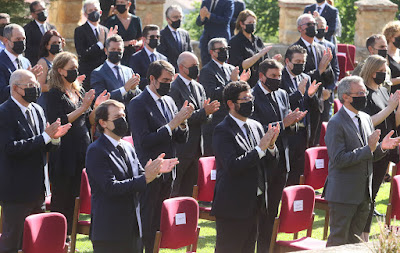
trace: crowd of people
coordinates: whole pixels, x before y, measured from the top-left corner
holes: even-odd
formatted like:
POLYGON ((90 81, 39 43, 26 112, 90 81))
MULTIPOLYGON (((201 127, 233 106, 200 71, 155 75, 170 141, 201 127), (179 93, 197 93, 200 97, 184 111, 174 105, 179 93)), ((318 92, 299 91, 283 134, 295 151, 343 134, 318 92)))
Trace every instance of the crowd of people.
POLYGON ((32 21, 23 27, 12 23, 8 14, 0 13, 0 140, 0 202, 2 213, 2 233, 0 239, 0 253, 16 252, 21 248, 24 220, 30 214, 44 211, 45 192, 51 192, 50 210, 62 213, 67 219, 67 235, 71 234, 75 198, 79 196, 82 170, 86 168, 91 188, 91 236, 94 252, 152 252, 156 233, 160 226, 161 205, 169 197, 190 196, 197 182, 199 157, 215 156, 217 175, 211 214, 216 217, 216 253, 268 252, 274 223, 284 187, 297 184, 304 171, 305 149, 319 145, 322 122, 329 121, 325 139, 329 156, 329 173, 323 193, 330 207, 330 231, 327 247, 368 240, 376 197, 390 162, 398 163, 399 159, 400 90, 400 21, 392 21, 383 28, 382 34, 371 35, 365 43, 370 56, 355 69, 352 75, 339 81, 336 39, 341 30, 338 12, 331 1, 319 0, 306 8, 296 21, 300 38, 287 48, 285 55, 270 55, 271 46, 267 46, 257 34, 257 15, 240 0, 203 0, 196 23, 204 28, 200 40, 201 62, 193 52, 189 32, 182 28, 183 12, 179 5, 168 6, 165 13, 166 25, 162 30, 155 24, 143 26, 135 12, 136 2, 131 0, 100 1, 86 0, 83 4, 83 14, 87 21, 75 29, 74 38, 76 53, 64 51, 65 40, 53 25, 49 24, 46 3, 34 0, 30 5, 32 21), (333 115, 332 103, 336 95, 343 105, 342 109, 333 115), (134 146, 122 138, 131 135, 134 146))

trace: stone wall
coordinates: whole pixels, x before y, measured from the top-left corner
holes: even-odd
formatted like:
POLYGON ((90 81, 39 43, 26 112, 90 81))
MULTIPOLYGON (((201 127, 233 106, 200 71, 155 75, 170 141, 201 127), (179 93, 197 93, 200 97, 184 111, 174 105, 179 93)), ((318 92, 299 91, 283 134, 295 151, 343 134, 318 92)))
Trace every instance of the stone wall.
POLYGON ((136 13, 141 19, 143 28, 146 25, 151 24, 155 24, 159 26, 161 28, 163 24, 164 18, 164 13, 163 6, 165 2, 165 0, 137 0, 136 3, 136 13))

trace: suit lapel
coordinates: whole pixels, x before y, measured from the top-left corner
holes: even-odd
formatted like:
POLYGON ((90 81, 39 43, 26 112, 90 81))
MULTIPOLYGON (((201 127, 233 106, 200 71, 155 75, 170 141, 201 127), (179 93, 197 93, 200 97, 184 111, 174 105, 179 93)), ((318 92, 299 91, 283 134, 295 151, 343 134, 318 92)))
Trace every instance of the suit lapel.
POLYGON ((104 142, 107 149, 108 149, 110 156, 111 160, 115 161, 114 163, 119 165, 120 168, 119 169, 129 178, 128 167, 120 154, 117 148, 113 146, 113 145, 103 134, 100 138, 100 140, 104 142))
MULTIPOLYGON (((364 143, 359 131, 353 121, 348 114, 344 109, 345 108, 341 108, 339 112, 340 112, 342 117, 353 130, 356 133, 359 140, 362 145, 364 145, 364 143)), ((365 134, 365 130, 363 131, 365 134)), ((362 118, 361 121, 362 123, 362 118)), ((364 129, 366 128, 362 128, 364 129)), ((363 123, 362 124, 363 126, 363 123)))
POLYGON ((146 102, 145 104, 149 106, 149 108, 150 112, 155 114, 156 118, 160 121, 160 125, 164 125, 168 123, 164 116, 162 114, 156 103, 148 91, 146 87, 143 92, 145 97, 146 102))
POLYGON ((139 175, 139 171, 138 170, 139 168, 137 164, 137 160, 133 157, 131 152, 130 151, 130 147, 127 147, 127 145, 131 145, 122 140, 122 145, 123 145, 131 165, 131 169, 132 169, 128 175, 133 175, 135 177, 139 175))
POLYGON ((247 151, 251 151, 252 149, 248 143, 246 138, 243 132, 239 127, 235 121, 234 121, 230 115, 227 115, 228 119, 231 126, 231 130, 233 133, 237 142, 241 147, 243 150, 247 151))
POLYGON ((42 117, 42 115, 41 115, 37 105, 33 103, 32 102, 32 106, 35 108, 35 112, 37 116, 39 123, 39 131, 40 129, 39 133, 42 133, 44 131, 44 127, 43 123, 44 119, 42 117))
MULTIPOLYGON (((181 93, 184 99, 189 101, 190 102, 191 102, 197 107, 198 104, 192 93, 193 92, 190 92, 188 88, 184 82, 179 76, 178 79, 179 90, 181 93)), ((195 87, 192 83, 192 86, 195 90, 195 87)))
MULTIPOLYGON (((113 71, 108 65, 105 61, 105 63, 103 65, 102 69, 105 73, 107 77, 111 79, 113 81, 110 83, 114 84, 118 84, 118 81, 113 71)), ((115 85, 112 86, 116 87, 115 85)))
POLYGON ((93 43, 97 42, 97 39, 94 33, 94 32, 91 27, 88 23, 87 21, 85 24, 85 28, 91 43, 95 44, 93 43))
POLYGON ((147 54, 147 53, 144 48, 141 50, 142 57, 144 60, 144 65, 147 65, 147 68, 150 64, 150 59, 148 55, 147 54))
POLYGON ((28 124, 28 123, 25 117, 20 109, 16 103, 10 98, 9 102, 12 104, 12 108, 13 108, 14 112, 13 114, 15 115, 17 119, 28 134, 30 138, 34 136, 34 134, 32 130, 28 124))
POLYGON ((217 76, 217 78, 221 80, 222 78, 222 83, 225 84, 227 80, 226 79, 226 74, 224 74, 220 68, 218 66, 213 60, 211 60, 212 62, 212 66, 217 76))

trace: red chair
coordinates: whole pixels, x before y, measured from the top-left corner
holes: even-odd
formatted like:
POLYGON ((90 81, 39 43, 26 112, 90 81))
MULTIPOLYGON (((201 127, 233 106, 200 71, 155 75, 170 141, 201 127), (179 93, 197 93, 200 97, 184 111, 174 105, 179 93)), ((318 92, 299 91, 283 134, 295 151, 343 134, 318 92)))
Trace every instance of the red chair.
POLYGON ((315 198, 313 187, 306 185, 296 185, 287 187, 283 190, 280 215, 275 219, 269 252, 283 252, 303 250, 317 250, 324 249, 327 242, 311 238, 314 215, 313 211, 315 198), (292 241, 276 241, 278 233, 295 233, 292 241), (298 239, 298 232, 302 231, 307 229, 307 236, 298 239))
MULTIPOLYGON (((216 172, 215 157, 203 157, 199 159, 198 178, 197 185, 194 186, 193 191, 193 198, 199 201, 209 202, 213 202, 214 190, 216 181, 215 176, 216 178, 216 172)), ((209 220, 216 221, 215 216, 210 216, 211 207, 200 207, 200 214, 199 218, 209 220)))
POLYGON ((28 216, 25 220, 24 227, 24 232, 22 250, 19 251, 19 253, 64 253, 68 252, 68 247, 65 242, 67 234, 67 222, 65 216, 59 213, 51 212, 47 213, 36 214, 28 216))
POLYGON ((198 227, 199 207, 197 201, 190 197, 178 197, 174 198, 168 199, 163 202, 161 213, 160 229, 156 234, 153 252, 158 253, 160 248, 177 249, 187 246, 187 252, 196 252, 200 228, 198 227))
POLYGON ((322 146, 326 146, 326 144, 324 138, 325 136, 328 123, 329 122, 322 122, 321 129, 320 137, 319 141, 319 145, 322 146))
MULTIPOLYGON (((326 147, 314 147, 312 148, 308 148, 305 152, 305 159, 304 174, 300 176, 300 184, 303 185, 303 184, 311 186, 315 190, 321 189, 324 185, 328 174, 328 167, 329 159, 326 147)), ((315 196, 315 209, 324 210, 325 212, 325 222, 324 226, 323 239, 325 240, 327 237, 329 222, 329 211, 328 202, 319 194, 315 196)))
POLYGON ((89 235, 90 227, 90 221, 79 220, 79 214, 91 214, 91 191, 86 170, 85 168, 82 172, 81 185, 80 192, 80 196, 75 199, 75 205, 73 218, 73 222, 71 234, 71 248, 70 252, 75 252, 76 242, 76 238, 77 234, 89 235))
POLYGON ((354 45, 346 44, 338 44, 338 52, 345 53, 347 58, 347 62, 346 71, 351 71, 355 69, 355 62, 356 48, 354 45))
POLYGON ((347 57, 345 53, 338 53, 337 56, 339 68, 340 70, 339 79, 338 79, 339 81, 346 76, 347 61, 347 57))
POLYGON ((340 101, 339 99, 334 99, 334 113, 336 113, 340 110, 343 105, 340 101))
POLYGON ((400 216, 400 175, 395 175, 392 179, 391 187, 390 192, 389 198, 389 202, 387 206, 386 219, 385 219, 387 226, 390 226, 391 221, 392 217, 398 220, 400 216))
POLYGON ((123 140, 127 141, 133 145, 134 145, 132 136, 126 136, 122 138, 123 140))

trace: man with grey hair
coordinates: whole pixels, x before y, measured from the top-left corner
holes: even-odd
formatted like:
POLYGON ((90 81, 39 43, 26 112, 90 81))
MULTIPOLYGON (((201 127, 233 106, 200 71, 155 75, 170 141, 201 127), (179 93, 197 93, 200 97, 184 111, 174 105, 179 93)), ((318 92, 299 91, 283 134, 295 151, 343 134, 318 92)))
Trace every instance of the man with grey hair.
POLYGON ((5 40, 3 36, 4 27, 8 25, 10 22, 10 15, 6 13, 0 13, 0 52, 4 50, 5 48, 5 40))
POLYGON ((392 138, 393 130, 384 137, 381 143, 378 142, 381 134, 380 130, 375 130, 369 115, 361 111, 367 105, 367 90, 361 77, 355 76, 343 78, 339 83, 338 88, 338 96, 343 106, 329 121, 325 138, 327 148, 329 157, 329 173, 325 185, 324 192, 325 198, 328 202, 330 213, 330 234, 327 242, 327 246, 334 246, 359 242, 358 238, 362 233, 366 223, 372 200, 372 174, 373 162, 382 158, 389 149, 393 149, 399 145, 400 137, 392 138))
POLYGON ((168 7, 165 14, 166 16, 167 25, 164 29, 160 31, 161 38, 160 39, 160 45, 156 48, 160 53, 167 57, 169 62, 175 67, 175 71, 179 73, 179 68, 177 62, 178 57, 182 52, 187 51, 192 52, 190 37, 188 32, 180 27, 182 22, 183 16, 182 8, 177 5, 173 5, 168 7))
POLYGON ((43 109, 35 103, 40 94, 40 86, 34 74, 27 70, 18 69, 10 76, 11 96, 6 102, 0 105, 0 203, 3 214, 3 232, 0 238, 0 252, 16 252, 21 249, 24 221, 27 216, 34 213, 44 212, 44 169, 47 163, 46 154, 58 147, 61 137, 66 134, 71 127, 71 123, 61 126, 60 119, 49 125, 45 117, 43 109))

